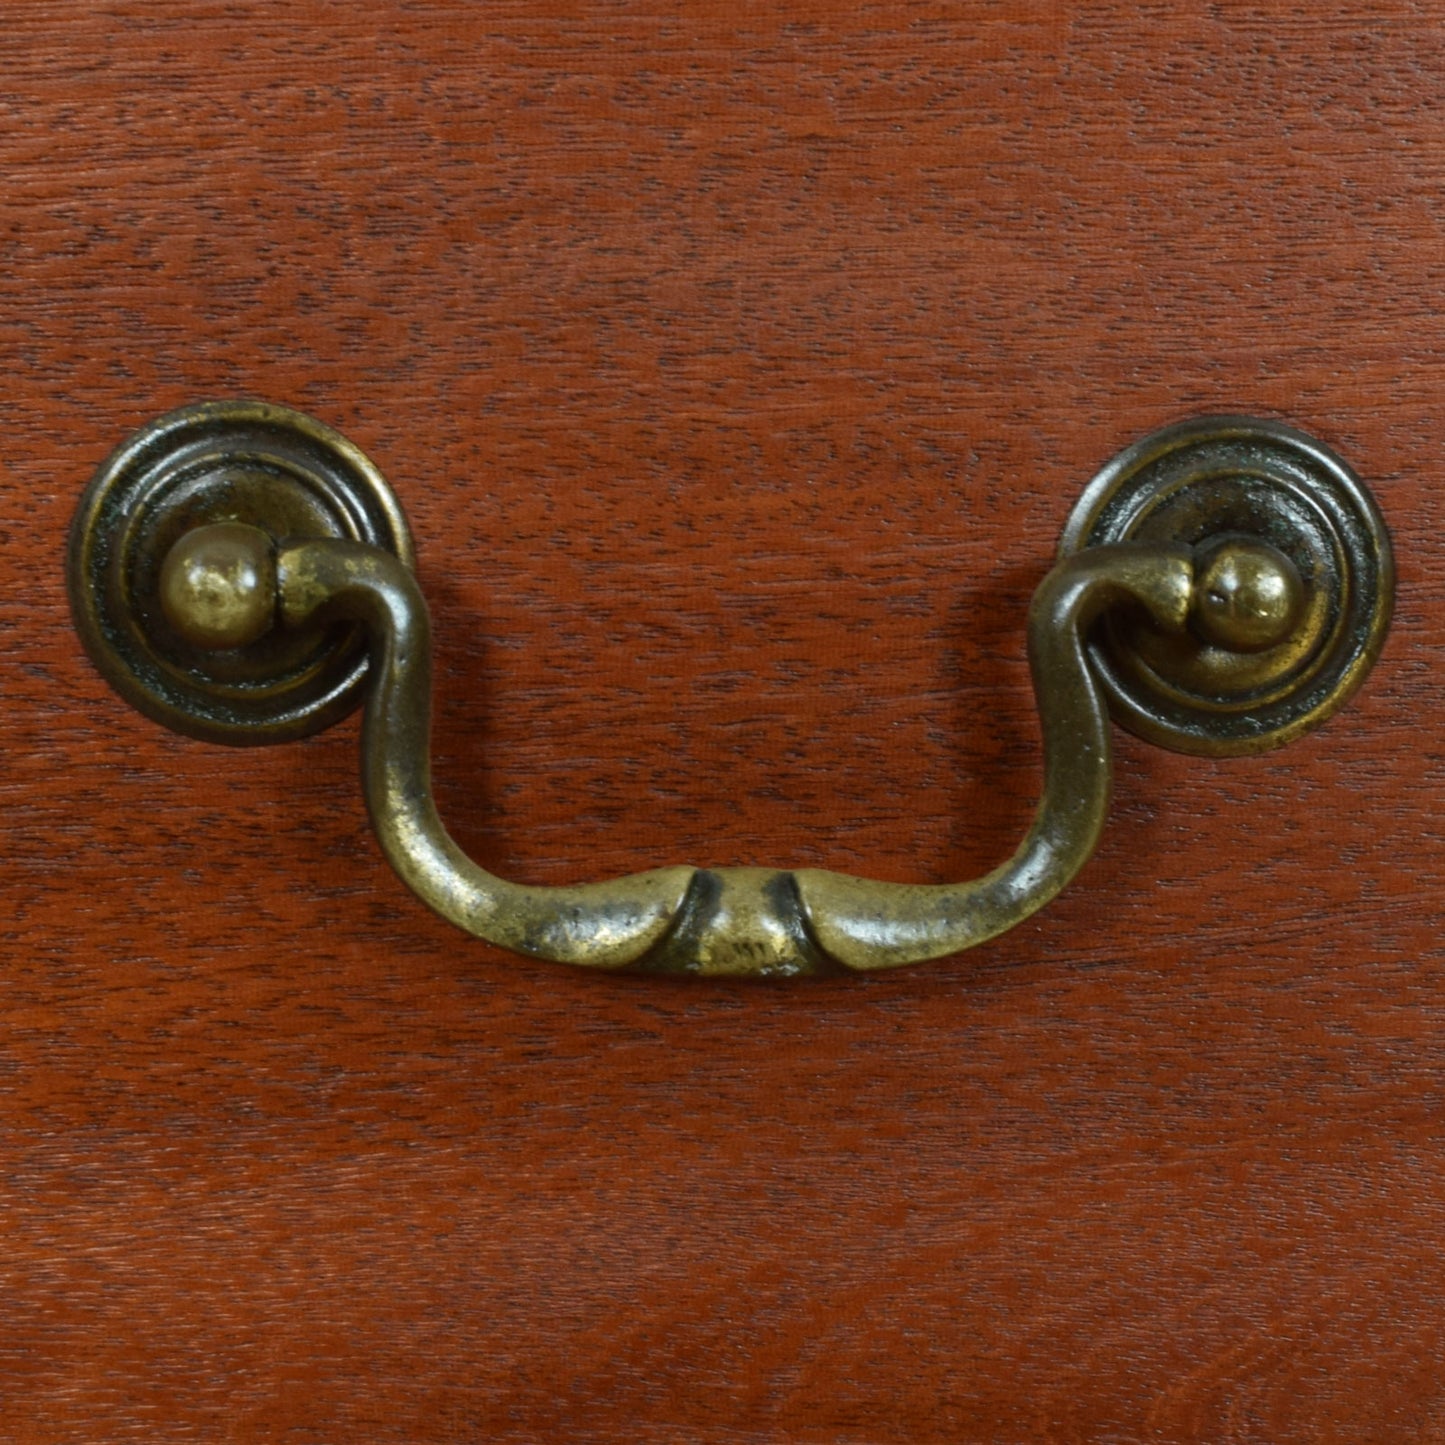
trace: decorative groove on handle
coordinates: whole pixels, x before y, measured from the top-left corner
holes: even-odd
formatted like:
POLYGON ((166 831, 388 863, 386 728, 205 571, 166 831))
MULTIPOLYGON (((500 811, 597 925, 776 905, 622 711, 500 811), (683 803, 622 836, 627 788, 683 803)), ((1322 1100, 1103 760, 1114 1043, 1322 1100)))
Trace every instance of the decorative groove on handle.
POLYGON ((430 781, 431 648, 427 608, 411 570, 411 541, 403 514, 380 472, 350 443, 314 419, 261 402, 208 403, 164 416, 121 445, 91 481, 72 526, 68 584, 79 633, 99 669, 134 706, 181 732, 236 745, 284 741, 327 726, 365 696, 362 781, 377 839, 394 870, 427 905, 469 933, 522 954, 598 969, 712 976, 778 977, 890 968, 960 952, 1010 929, 1049 901, 1074 878, 1093 852, 1106 821, 1110 786, 1109 712, 1149 740, 1192 753, 1262 752, 1320 724, 1352 694, 1379 655, 1390 619, 1394 576, 1388 534, 1364 483, 1323 445, 1278 423, 1240 417, 1204 418, 1167 428, 1127 448, 1088 485, 1065 530, 1064 557, 1038 586, 1029 609, 1028 650, 1042 733, 1045 784, 1032 826, 1011 859, 973 882, 928 885, 878 881, 814 869, 669 867, 567 888, 520 885, 495 877, 459 850, 437 814, 430 781))

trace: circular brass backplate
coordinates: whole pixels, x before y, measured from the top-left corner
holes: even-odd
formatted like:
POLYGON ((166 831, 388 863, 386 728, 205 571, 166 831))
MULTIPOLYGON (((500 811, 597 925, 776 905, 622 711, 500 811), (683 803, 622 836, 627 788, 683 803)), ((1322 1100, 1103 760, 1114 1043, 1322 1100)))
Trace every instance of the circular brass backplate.
POLYGON ((1303 583, 1298 622, 1282 643, 1264 649, 1231 651, 1192 631, 1167 637, 1127 614, 1110 615, 1097 627, 1088 646, 1117 722, 1153 742, 1183 752, 1210 755, 1254 753, 1279 745, 1322 723, 1354 692, 1378 656, 1392 614, 1394 571, 1387 530, 1368 490, 1347 464, 1316 440, 1276 422, 1228 416, 1200 418, 1165 428, 1123 451, 1092 480, 1070 517, 1059 548, 1063 557, 1094 544, 1128 541, 1185 543, 1206 557, 1214 543, 1230 539, 1264 543, 1292 561, 1303 583))
POLYGON ((210 650, 187 643, 168 622, 160 603, 160 569, 174 542, 191 529, 217 522, 244 522, 277 539, 344 538, 377 545, 413 565, 411 538, 403 513, 383 476, 359 450, 334 430, 296 411, 258 401, 202 403, 169 413, 134 434, 104 462, 82 497, 71 528, 67 583, 77 627, 92 660, 121 695, 147 715, 185 734, 236 746, 282 741, 318 731, 345 715, 359 702, 368 662, 364 641, 355 625, 340 624, 310 632, 273 631, 242 649, 210 650))

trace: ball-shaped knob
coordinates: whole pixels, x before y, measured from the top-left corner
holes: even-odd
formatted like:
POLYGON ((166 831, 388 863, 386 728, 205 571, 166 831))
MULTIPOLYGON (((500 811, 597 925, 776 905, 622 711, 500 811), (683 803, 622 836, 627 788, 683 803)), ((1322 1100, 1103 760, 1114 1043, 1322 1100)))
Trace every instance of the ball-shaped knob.
POLYGON ((275 622, 277 591, 274 542, 267 533, 243 523, 225 522, 203 526, 184 535, 168 552, 160 572, 160 602, 166 618, 181 636, 197 647, 216 650, 244 647, 265 635, 275 622))
POLYGON ((1304 610, 1305 589, 1297 567, 1287 556, 1265 543, 1228 537, 1205 546, 1196 554, 1191 619, 1196 633, 1207 642, 1233 652, 1258 652, 1282 643, 1299 624, 1304 610))

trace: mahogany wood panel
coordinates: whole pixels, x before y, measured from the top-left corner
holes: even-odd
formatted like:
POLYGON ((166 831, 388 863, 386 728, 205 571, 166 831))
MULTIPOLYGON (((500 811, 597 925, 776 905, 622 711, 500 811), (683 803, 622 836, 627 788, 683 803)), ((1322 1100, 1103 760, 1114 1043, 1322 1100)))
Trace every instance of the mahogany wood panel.
POLYGON ((1445 1439, 1445 948, 1442 944, 1445 438, 1445 7, 1406 0, 1325 0, 1284 7, 556 0, 223 3, 219 0, 8 0, 0 33, 0 348, 7 379, 1 459, 0 1394, 6 1437, 22 1442, 233 1441, 519 1442, 1402 1441, 1445 1439), (600 978, 517 960, 467 940, 414 905, 371 844, 356 781, 356 724, 288 748, 236 754, 164 734, 111 696, 80 655, 62 590, 64 528, 88 474, 129 429, 182 402, 244 394, 303 407, 355 438, 391 477, 411 515, 439 643, 439 799, 460 840, 496 871, 549 883, 673 862, 817 865, 925 880, 987 869, 1025 827, 1039 778, 1022 615, 1079 487, 1112 452, 1159 424, 1205 410, 1275 415, 1320 435, 1370 480, 1394 529, 1402 576, 1396 628, 1367 690, 1321 734, 1255 761, 1190 761, 1121 736, 1115 814, 1099 857, 1052 909, 977 953, 896 975, 767 988, 600 978))

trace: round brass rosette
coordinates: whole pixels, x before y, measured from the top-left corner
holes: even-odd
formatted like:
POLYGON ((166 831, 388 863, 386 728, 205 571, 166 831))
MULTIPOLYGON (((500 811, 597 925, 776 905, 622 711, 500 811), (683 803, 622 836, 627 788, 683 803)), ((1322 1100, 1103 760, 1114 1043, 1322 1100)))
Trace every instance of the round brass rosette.
POLYGON ((414 554, 405 518, 387 482, 361 451, 334 430, 295 410, 258 401, 198 403, 161 417, 130 438, 103 463, 81 500, 70 533, 68 585, 78 631, 93 662, 123 697, 154 719, 191 736, 234 746, 291 740, 323 729, 354 708, 362 698, 369 657, 362 629, 351 621, 303 630, 266 627, 264 636, 230 648, 199 644, 173 625, 164 604, 164 562, 176 542, 197 529, 221 523, 256 529, 277 541, 339 539, 375 545, 411 567, 414 554))
POLYGON ((1351 467, 1321 443, 1276 421, 1227 416, 1197 418, 1156 432, 1118 454, 1089 484, 1066 524, 1060 555, 1114 542, 1182 543, 1195 549, 1202 583, 1189 628, 1178 634, 1163 633, 1132 612, 1116 611, 1101 620, 1090 639, 1090 657, 1118 723, 1156 744, 1196 755, 1234 755, 1267 751, 1319 725, 1340 708, 1364 679, 1382 647, 1393 607, 1394 571, 1389 538, 1379 511, 1351 467), (1222 565, 1214 566, 1222 543, 1247 544, 1230 548, 1222 565))

